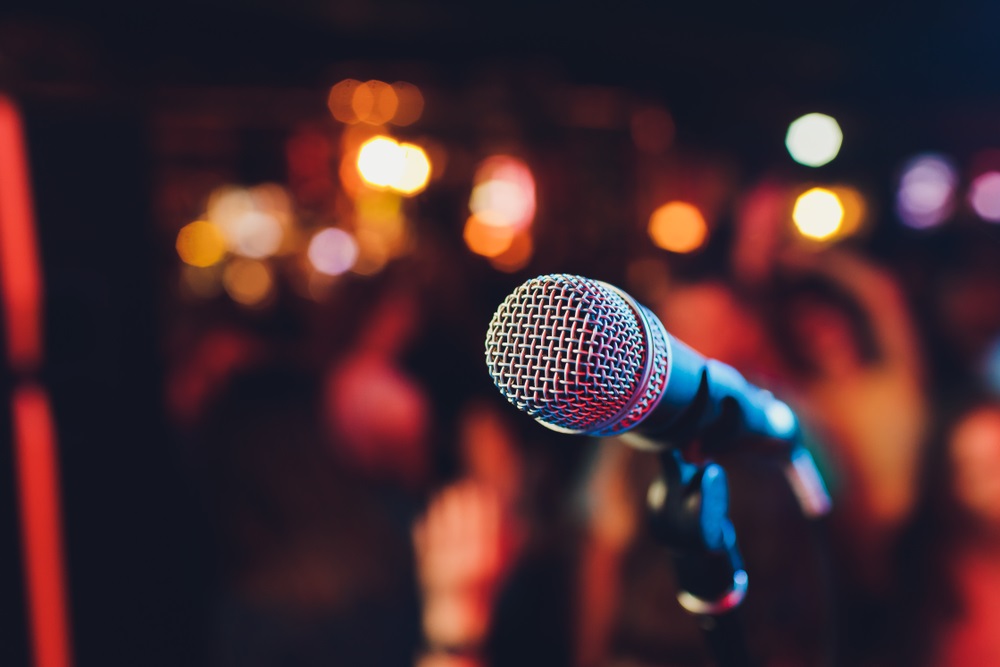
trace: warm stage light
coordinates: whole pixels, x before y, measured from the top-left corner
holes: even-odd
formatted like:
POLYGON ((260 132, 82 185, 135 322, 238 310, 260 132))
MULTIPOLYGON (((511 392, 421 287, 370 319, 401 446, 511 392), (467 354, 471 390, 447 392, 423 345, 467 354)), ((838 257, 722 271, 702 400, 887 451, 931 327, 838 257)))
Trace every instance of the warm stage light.
POLYGON ((662 249, 677 253, 688 253, 698 249, 703 245, 708 235, 708 226, 699 209, 690 203, 675 201, 663 205, 654 211, 649 221, 648 232, 654 243, 662 249))
POLYGON ((536 210, 536 194, 535 181, 530 169, 523 161, 509 156, 499 155, 487 158, 476 171, 475 185, 471 194, 469 206, 471 211, 481 223, 498 227, 510 227, 516 230, 524 229, 532 223, 536 210))
POLYGON ((281 245, 284 234, 281 225, 275 217, 266 213, 254 210, 245 213, 235 218, 224 228, 230 247, 235 253, 249 258, 260 259, 271 256, 277 252, 281 245))
POLYGON ((262 262, 244 259, 235 259, 227 265, 223 273, 223 284, 226 291, 233 300, 243 305, 252 306, 260 305, 270 294, 273 288, 273 279, 269 268, 262 262))
POLYGON ((226 251, 226 239, 221 229, 210 221, 200 220, 187 224, 179 231, 176 241, 176 249, 183 262, 195 267, 208 267, 214 265, 222 259, 226 251))
POLYGON ((844 207, 840 200, 834 192, 821 188, 814 188, 805 192, 798 197, 795 203, 792 214, 793 220, 798 230, 803 236, 815 240, 827 240, 834 236, 841 228, 844 218, 844 207))
POLYGON ((356 91, 363 85, 360 81, 352 79, 345 79, 332 87, 328 96, 328 108, 335 119, 343 123, 358 123, 359 119, 353 109, 353 102, 356 91))
POLYGON ((495 258, 500 256, 510 248, 517 234, 516 230, 508 226, 497 226, 486 222, 477 215, 473 215, 468 218, 465 226, 463 237, 470 250, 479 255, 490 258, 495 258))
POLYGON ((395 114, 391 120, 393 124, 401 126, 410 125, 419 119, 424 109, 424 98, 418 87, 412 84, 404 82, 397 82, 392 85, 398 100, 398 106, 395 114))
POLYGON ((501 271, 512 273, 525 267, 532 257, 534 248, 530 230, 523 230, 516 233, 506 250, 495 256, 490 258, 490 262, 493 267, 501 271))
POLYGON ((850 236, 860 231, 866 222, 867 210, 867 204, 863 195, 855 188, 848 186, 836 186, 829 189, 838 198, 844 211, 842 222, 837 232, 838 237, 850 236))
POLYGON ((398 143, 389 137, 379 135, 363 143, 359 151, 357 161, 357 168, 363 180, 368 184, 379 187, 388 187, 399 180, 404 168, 403 154, 398 143))
POLYGON ((354 114, 360 121, 374 125, 381 125, 387 123, 395 115, 399 103, 395 89, 382 81, 371 80, 355 88, 351 104, 354 114))
POLYGON ((837 156, 841 147, 843 136, 841 128, 834 118, 820 113, 811 113, 799 118, 790 124, 786 137, 786 146, 792 158, 801 164, 812 167, 817 167, 827 164, 837 156))
POLYGON ((401 144, 389 137, 378 135, 361 144, 356 163, 358 172, 367 184, 381 188, 390 188, 406 196, 412 196, 419 193, 426 187, 431 175, 431 163, 425 151, 417 145, 406 143, 401 144))
POLYGON ((419 146, 403 142, 400 146, 402 153, 403 168, 399 177, 392 187, 402 194, 410 196, 417 194, 425 189, 431 175, 431 163, 425 151, 419 146))

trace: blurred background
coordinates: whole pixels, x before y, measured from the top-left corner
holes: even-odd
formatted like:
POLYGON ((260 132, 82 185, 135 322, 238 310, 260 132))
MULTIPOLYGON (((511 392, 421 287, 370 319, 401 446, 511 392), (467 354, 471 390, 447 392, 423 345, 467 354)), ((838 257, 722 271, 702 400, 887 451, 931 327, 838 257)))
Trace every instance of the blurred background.
POLYGON ((723 457, 733 485, 733 510, 752 580, 746 612, 751 648, 762 665, 1000 665, 1000 602, 1000 197, 1000 6, 983 0, 947 4, 873 3, 529 3, 271 0, 146 3, 9 0, 0 10, 0 282, 5 363, 1 366, 0 661, 5 665, 702 665, 708 660, 696 621, 679 611, 672 569, 641 521, 645 490, 657 472, 656 458, 621 446, 548 432, 504 402, 484 369, 483 338, 495 307, 523 280, 544 273, 573 272, 619 285, 655 311, 674 335, 774 391, 797 410, 835 498, 828 546, 817 546, 773 460, 753 454, 723 457))

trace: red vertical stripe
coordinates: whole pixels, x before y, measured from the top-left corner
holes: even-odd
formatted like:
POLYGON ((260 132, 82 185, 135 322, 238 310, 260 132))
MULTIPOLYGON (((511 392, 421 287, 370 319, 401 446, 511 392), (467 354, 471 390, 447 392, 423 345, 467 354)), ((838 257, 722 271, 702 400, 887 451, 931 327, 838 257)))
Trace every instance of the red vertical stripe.
POLYGON ((39 366, 42 356, 42 283, 29 182, 28 168, 22 128, 18 110, 8 99, 0 95, 0 301, 4 307, 7 326, 7 354, 12 367, 18 370, 33 370, 39 366))
POLYGON ((25 385, 15 390, 13 398, 13 417, 21 515, 22 543, 33 653, 36 667, 67 667, 71 664, 62 553, 59 478, 54 426, 47 393, 36 385, 25 385))
MULTIPOLYGON (((54 425, 47 392, 33 383, 23 383, 13 391, 12 404, 14 452, 17 473, 26 595, 35 667, 71 667, 70 635, 67 610, 57 450, 54 425)), ((0 95, 0 298, 6 330, 8 364, 19 374, 30 374, 41 366, 43 352, 42 319, 43 289, 22 124, 18 110, 8 99, 0 95)))

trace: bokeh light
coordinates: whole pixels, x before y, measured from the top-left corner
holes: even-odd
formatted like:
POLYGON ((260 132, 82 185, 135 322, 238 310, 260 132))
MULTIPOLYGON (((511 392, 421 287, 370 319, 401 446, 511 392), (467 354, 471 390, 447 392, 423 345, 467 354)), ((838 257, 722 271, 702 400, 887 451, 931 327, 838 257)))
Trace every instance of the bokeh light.
MULTIPOLYGON (((269 215, 279 222, 284 229, 292 225, 294 216, 294 208, 291 196, 286 188, 276 183, 264 183, 250 188, 249 193, 255 208, 269 215)), ((326 169, 329 168, 327 162, 326 169)))
POLYGON ((431 163, 425 151, 419 146, 407 143, 401 144, 403 167, 398 179, 391 187, 403 194, 412 196, 424 190, 429 182, 431 174, 431 163))
POLYGON ((517 230, 509 226, 498 226, 485 221, 479 216, 474 214, 468 218, 464 229, 463 236, 466 244, 473 253, 490 258, 497 258, 510 248, 517 234, 517 230))
POLYGON ((1000 172, 990 171, 977 176, 971 183, 968 196, 970 204, 979 216, 985 220, 992 222, 1000 222, 1000 172))
POLYGON ((283 239, 283 233, 282 226, 274 216, 256 210, 247 212, 230 221, 225 230, 230 246, 234 253, 250 258, 259 259, 267 257, 276 253, 280 247, 283 239))
POLYGON ((395 89, 382 81, 371 80, 356 87, 354 91, 351 103, 354 115, 359 121, 375 125, 381 125, 387 123, 396 113, 398 106, 398 100, 395 89))
POLYGON ((947 219, 953 211, 956 186, 958 180, 956 171, 951 161, 943 156, 935 154, 923 154, 915 157, 906 163, 902 170, 896 197, 896 211, 904 225, 917 229, 925 229, 939 225, 947 219))
POLYGON ((379 135, 368 140, 360 147, 357 160, 357 169, 365 183, 378 187, 388 187, 399 180, 403 171, 404 165, 402 152, 398 143, 389 137, 379 135))
POLYGON ((259 261, 248 259, 235 259, 226 266, 222 278, 223 285, 227 293, 234 301, 247 306, 258 306, 264 304, 273 291, 273 278, 270 270, 267 265, 259 261))
POLYGON ((708 236, 708 226, 700 210, 692 204, 680 201, 673 201, 661 206, 654 211, 649 220, 648 231, 650 237, 659 248, 677 253, 687 253, 695 251, 704 244, 708 236))
POLYGON ((342 229, 332 228, 326 228, 315 234, 308 245, 307 255, 312 265, 318 272, 331 276, 339 275, 348 271, 353 267, 358 257, 359 251, 357 243, 351 235, 342 229))
POLYGON ((511 156, 497 155, 486 159, 476 171, 475 184, 470 197, 470 209, 480 224, 491 225, 497 227, 509 227, 515 230, 524 229, 532 223, 536 210, 536 200, 535 181, 530 168, 522 161, 511 156))
POLYGON ((844 210, 843 219, 837 233, 838 237, 852 236, 862 230, 867 220, 868 206, 864 196, 856 188, 848 186, 836 186, 828 188, 839 200, 844 210))
POLYGON ((412 84, 400 81, 392 85, 398 101, 398 106, 392 121, 395 125, 406 126, 416 122, 422 115, 424 108, 424 98, 418 87, 412 84))
POLYGON ((400 144, 393 139, 383 135, 378 135, 366 141, 360 146, 356 162, 358 172, 365 183, 378 188, 390 188, 410 197, 424 190, 430 178, 432 167, 426 152, 418 145, 406 143, 400 144))
POLYGON ((493 267, 501 271, 511 273, 524 268, 530 260, 533 254, 534 247, 530 232, 526 229, 516 233, 506 249, 498 255, 490 258, 490 262, 493 267))
POLYGON ((822 188, 813 188, 801 194, 797 199, 794 206, 792 216, 797 229, 804 237, 815 240, 829 240, 840 230, 844 219, 844 207, 837 195, 832 191, 822 188))
POLYGON ((371 80, 364 82, 354 79, 345 79, 334 85, 328 95, 328 107, 334 119, 349 125, 364 124, 378 126, 391 122, 400 126, 410 125, 418 120, 423 112, 425 103, 423 95, 418 87, 408 82, 400 81, 390 85, 380 80, 371 80))
POLYGON ((176 249, 181 260, 188 265, 195 267, 209 267, 220 261, 226 253, 226 239, 221 229, 210 221, 198 220, 185 225, 178 233, 176 241, 176 249))
POLYGON ((282 215, 290 222, 290 210, 270 212, 260 209, 260 205, 279 206, 275 192, 266 185, 259 191, 230 186, 215 190, 210 197, 208 205, 208 219, 220 228, 225 237, 228 249, 241 256, 258 259, 275 254, 281 246, 285 234, 283 225, 275 215, 282 215))
POLYGON ((798 163, 812 167, 818 167, 827 164, 837 156, 841 147, 843 138, 842 130, 835 119, 827 115, 819 113, 810 113, 797 119, 790 124, 786 136, 786 146, 792 158, 798 163))
POLYGON ((345 79, 332 87, 328 96, 328 108, 335 119, 343 123, 352 124, 359 121, 353 107, 353 102, 356 91, 363 85, 360 81, 353 79, 345 79))

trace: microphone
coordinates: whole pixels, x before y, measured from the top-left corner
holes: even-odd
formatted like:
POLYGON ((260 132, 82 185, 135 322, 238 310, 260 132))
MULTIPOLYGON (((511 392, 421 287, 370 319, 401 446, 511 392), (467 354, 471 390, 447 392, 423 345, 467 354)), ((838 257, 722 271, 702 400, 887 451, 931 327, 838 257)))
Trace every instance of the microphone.
POLYGON ((731 436, 758 436, 788 444, 790 457, 785 473, 805 514, 816 518, 830 511, 830 498, 809 452, 799 445, 799 423, 792 410, 770 392, 750 384, 738 371, 720 361, 707 359, 668 333, 655 315, 622 290, 600 281, 567 274, 551 274, 528 280, 506 298, 492 318, 486 338, 486 364, 497 387, 509 402, 550 429, 565 433, 598 436, 619 435, 630 431, 682 443, 712 428, 731 436))

